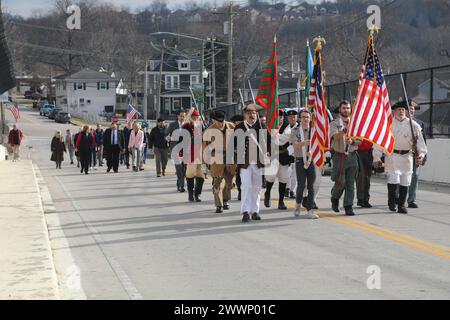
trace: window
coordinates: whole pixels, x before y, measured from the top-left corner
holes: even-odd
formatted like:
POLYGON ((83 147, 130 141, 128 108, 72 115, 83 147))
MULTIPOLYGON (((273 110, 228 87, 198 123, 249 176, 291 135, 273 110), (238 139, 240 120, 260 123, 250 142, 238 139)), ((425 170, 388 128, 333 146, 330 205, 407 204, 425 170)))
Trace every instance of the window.
POLYGON ((100 85, 100 89, 106 89, 107 88, 107 84, 105 82, 101 82, 100 85))
POLYGON ((181 70, 188 70, 190 69, 190 65, 189 61, 178 61, 178 69, 181 70))
POLYGON ((63 90, 66 90, 66 82, 63 82, 63 90))
POLYGON ((165 80, 165 89, 179 89, 179 76, 177 75, 166 75, 165 80))
POLYGON ((175 113, 181 109, 181 98, 173 98, 172 111, 172 113, 175 113))
POLYGON ((199 79, 199 75, 191 75, 191 85, 195 84, 199 84, 200 83, 199 79))
POLYGON ((77 89, 80 90, 84 89, 83 88, 83 83, 78 83, 77 85, 77 89))
POLYGON ((84 106, 84 98, 80 98, 79 100, 79 104, 80 106, 84 106))

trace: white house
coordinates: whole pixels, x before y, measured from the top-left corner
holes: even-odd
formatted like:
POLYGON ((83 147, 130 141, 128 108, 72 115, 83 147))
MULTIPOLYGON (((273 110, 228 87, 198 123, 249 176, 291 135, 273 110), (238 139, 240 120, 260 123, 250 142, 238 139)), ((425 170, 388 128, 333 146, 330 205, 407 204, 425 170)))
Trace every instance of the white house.
POLYGON ((94 71, 86 68, 78 72, 62 75, 54 78, 56 81, 56 105, 61 107, 73 115, 87 119, 95 119, 104 112, 115 112, 116 100, 116 88, 119 81, 105 73, 94 71))

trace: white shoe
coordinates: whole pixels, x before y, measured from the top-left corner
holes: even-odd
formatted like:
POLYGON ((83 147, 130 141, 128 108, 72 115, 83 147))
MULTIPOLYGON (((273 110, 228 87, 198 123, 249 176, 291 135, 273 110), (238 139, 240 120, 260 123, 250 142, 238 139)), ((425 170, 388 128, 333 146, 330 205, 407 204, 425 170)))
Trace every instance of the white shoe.
POLYGON ((296 206, 295 210, 294 211, 294 216, 296 217, 300 216, 301 206, 302 205, 297 203, 296 206))
POLYGON ((316 214, 315 214, 313 210, 309 210, 307 213, 306 218, 311 219, 317 219, 320 217, 316 214))

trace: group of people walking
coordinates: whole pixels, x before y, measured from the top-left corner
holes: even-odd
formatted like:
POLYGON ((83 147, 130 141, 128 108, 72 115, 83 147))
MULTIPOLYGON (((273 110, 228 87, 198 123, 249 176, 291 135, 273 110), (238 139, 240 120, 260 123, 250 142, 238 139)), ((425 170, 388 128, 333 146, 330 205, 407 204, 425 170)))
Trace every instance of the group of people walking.
MULTIPOLYGON (((230 209, 231 191, 236 185, 241 206, 242 221, 261 220, 260 195, 264 185, 263 205, 269 209, 272 205, 272 189, 278 181, 278 210, 286 210, 285 197, 295 198, 294 216, 300 216, 302 206, 306 209, 305 218, 317 219, 317 197, 323 170, 314 166, 309 148, 310 142, 312 113, 306 109, 280 111, 278 117, 281 125, 275 136, 267 131, 265 122, 259 116, 262 107, 253 103, 243 107, 243 115, 237 115, 226 121, 224 112, 215 109, 210 115, 211 122, 207 123, 197 109, 181 110, 176 120, 167 127, 163 118, 157 119, 157 124, 149 133, 142 130, 137 122, 121 130, 116 122, 104 131, 99 124, 95 130, 85 126, 73 136, 69 129, 64 136, 58 130, 51 142, 52 159, 60 170, 64 152, 68 152, 73 165, 75 156, 82 173, 88 174, 90 168, 96 165, 103 166, 103 159, 106 159, 107 172, 118 172, 120 162, 138 172, 143 169, 147 148, 152 148, 155 157, 157 177, 165 176, 170 153, 175 165, 177 180, 177 191, 183 193, 187 190, 189 202, 200 202, 205 178, 209 173, 212 178, 212 189, 216 214, 230 209), (244 132, 244 140, 238 140, 237 131, 244 132), (252 150, 257 150, 256 157, 252 157, 252 150), (183 144, 183 138, 187 140, 188 145, 183 144), (206 162, 205 155, 209 155, 210 159, 206 162)), ((391 211, 407 213, 406 200, 409 208, 418 208, 415 200, 419 172, 426 159, 426 148, 423 122, 414 119, 415 101, 399 102, 393 105, 393 122, 392 131, 395 141, 395 148, 393 154, 388 154, 367 140, 346 137, 351 111, 349 101, 342 101, 336 109, 337 117, 331 121, 329 133, 331 150, 329 154, 332 164, 331 179, 334 183, 331 193, 331 209, 340 213, 340 200, 343 196, 343 207, 346 215, 354 216, 353 206, 356 194, 357 205, 363 208, 370 208, 370 182, 372 170, 384 167, 388 178, 388 206, 391 211)))

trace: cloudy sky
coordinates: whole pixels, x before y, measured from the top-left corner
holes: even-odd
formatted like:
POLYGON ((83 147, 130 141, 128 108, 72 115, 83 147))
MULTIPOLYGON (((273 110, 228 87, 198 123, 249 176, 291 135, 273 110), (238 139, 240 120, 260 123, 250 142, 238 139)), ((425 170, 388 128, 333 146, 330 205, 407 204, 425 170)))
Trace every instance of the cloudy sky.
MULTIPOLYGON (((43 13, 52 6, 55 0, 1 0, 2 6, 2 11, 23 16, 28 17, 39 10, 43 13)), ((118 6, 125 6, 134 10, 143 8, 150 4, 153 0, 107 0, 106 2, 112 3, 118 6)), ((167 0, 169 8, 182 7, 186 2, 190 2, 192 0, 167 0)), ((219 5, 224 2, 228 2, 230 0, 197 0, 196 3, 208 2, 219 5)), ((248 1, 243 0, 235 0, 234 2, 243 4, 248 1)), ((306 0, 311 3, 322 1, 320 0, 306 0)), ((290 2, 293 0, 288 0, 286 1, 277 1, 280 2, 290 2)))

